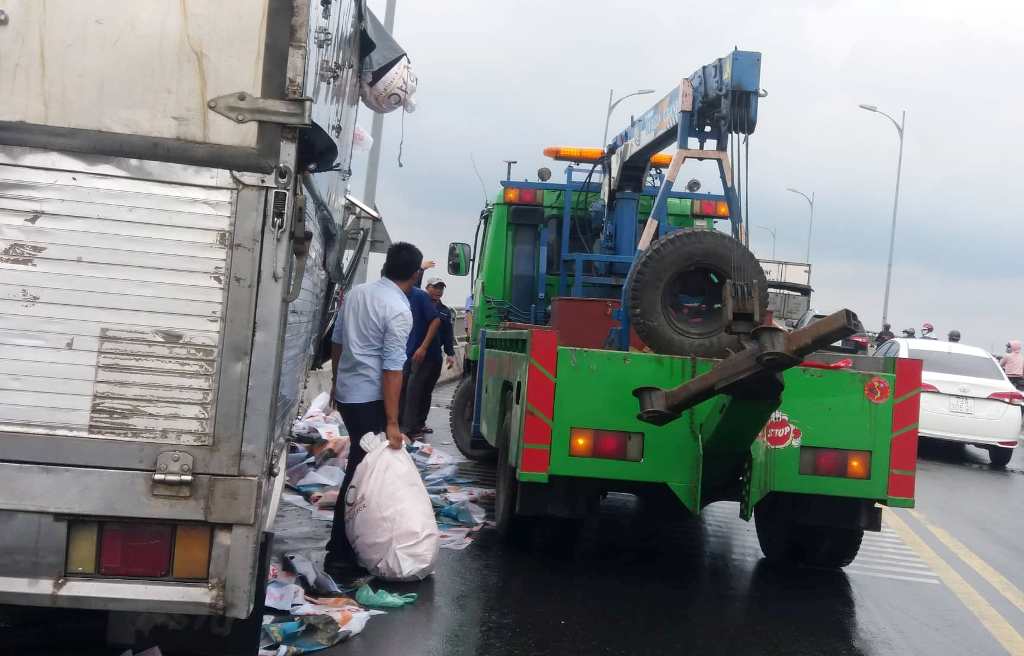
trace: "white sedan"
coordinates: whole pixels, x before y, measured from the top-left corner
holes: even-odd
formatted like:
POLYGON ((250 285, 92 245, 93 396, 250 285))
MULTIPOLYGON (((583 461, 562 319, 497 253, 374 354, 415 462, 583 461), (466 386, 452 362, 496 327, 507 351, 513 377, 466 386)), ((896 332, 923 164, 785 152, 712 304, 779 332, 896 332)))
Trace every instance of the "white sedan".
POLYGON ((1003 467, 1008 463, 1017 445, 1022 426, 1021 408, 1024 404, 1024 397, 1008 379, 993 356, 980 348, 937 340, 897 338, 882 344, 874 355, 919 359, 923 361, 922 389, 920 411, 919 432, 921 436, 971 444, 988 449, 992 466, 1003 467))

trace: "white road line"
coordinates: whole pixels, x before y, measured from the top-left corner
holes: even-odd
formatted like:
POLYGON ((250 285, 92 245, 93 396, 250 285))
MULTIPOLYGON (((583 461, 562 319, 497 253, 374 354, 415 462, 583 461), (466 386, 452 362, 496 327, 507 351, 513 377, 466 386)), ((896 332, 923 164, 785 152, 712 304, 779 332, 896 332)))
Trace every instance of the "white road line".
POLYGON ((860 562, 865 560, 874 562, 887 563, 895 563, 904 564, 908 566, 928 568, 927 564, 917 557, 909 558, 898 556, 891 556, 867 555, 860 553, 857 557, 856 562, 860 562))
POLYGON ((888 574, 861 570, 852 566, 843 569, 844 572, 858 576, 865 576, 898 580, 933 584, 937 585, 941 585, 940 579, 936 578, 926 578, 888 574))
POLYGON ((869 542, 876 542, 892 544, 904 544, 903 540, 897 537, 890 537, 887 535, 879 535, 876 533, 864 533, 864 541, 869 542))
POLYGON ((928 567, 923 571, 908 571, 914 568, 903 567, 897 564, 879 565, 864 562, 858 557, 851 566, 872 570, 877 570, 907 574, 912 574, 931 575, 934 573, 928 567))
POLYGON ((905 546, 884 546, 869 544, 862 544, 861 551, 873 551, 881 553, 891 553, 900 554, 915 555, 914 551, 910 548, 905 546))
MULTIPOLYGON (((896 569, 894 571, 899 573, 890 573, 873 569, 867 569, 867 566, 860 566, 852 565, 841 570, 848 574, 913 582, 917 582, 935 584, 941 584, 940 580, 937 576, 933 576, 929 570, 926 576, 925 572, 921 572, 921 576, 917 576, 918 572, 896 569)), ((753 554, 744 555, 736 554, 731 555, 732 560, 747 562, 760 560, 760 556, 753 554)))

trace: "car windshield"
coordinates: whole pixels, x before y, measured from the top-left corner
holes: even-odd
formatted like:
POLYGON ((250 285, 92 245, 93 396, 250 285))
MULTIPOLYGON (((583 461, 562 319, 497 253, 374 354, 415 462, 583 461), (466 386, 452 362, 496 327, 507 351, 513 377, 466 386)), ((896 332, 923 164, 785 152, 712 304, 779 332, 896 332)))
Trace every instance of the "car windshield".
POLYGON ((961 353, 916 349, 910 348, 908 357, 923 360, 923 370, 932 373, 949 374, 997 380, 1003 378, 1002 371, 996 362, 990 357, 961 353))

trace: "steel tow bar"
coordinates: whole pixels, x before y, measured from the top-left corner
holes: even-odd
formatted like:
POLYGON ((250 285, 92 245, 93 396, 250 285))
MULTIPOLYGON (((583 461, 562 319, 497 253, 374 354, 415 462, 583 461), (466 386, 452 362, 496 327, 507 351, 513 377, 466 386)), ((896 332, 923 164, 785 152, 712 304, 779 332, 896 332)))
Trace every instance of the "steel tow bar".
POLYGON ((836 312, 799 330, 788 332, 774 325, 762 325, 751 331, 754 345, 724 359, 713 369, 674 388, 640 387, 632 391, 641 404, 638 418, 642 421, 660 426, 679 418, 682 412, 719 394, 776 397, 781 391, 781 381, 776 374, 799 364, 806 355, 857 332, 857 318, 855 312, 845 309, 836 312))

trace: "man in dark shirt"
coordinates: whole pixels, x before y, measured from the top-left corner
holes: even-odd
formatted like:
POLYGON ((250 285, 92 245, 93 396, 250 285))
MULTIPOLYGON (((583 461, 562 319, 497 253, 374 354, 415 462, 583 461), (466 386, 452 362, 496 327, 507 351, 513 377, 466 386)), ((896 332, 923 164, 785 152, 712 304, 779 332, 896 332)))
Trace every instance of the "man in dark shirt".
POLYGON ((409 437, 413 437, 414 429, 418 428, 416 419, 420 402, 420 387, 423 376, 417 380, 417 371, 430 364, 427 360, 427 354, 440 328, 441 323, 436 306, 428 293, 416 286, 409 291, 409 300, 413 323, 407 344, 407 360, 404 371, 403 386, 400 404, 400 423, 402 431, 409 437))
POLYGON ((443 359, 446 359, 448 368, 454 367, 454 330, 451 310, 441 302, 445 289, 445 283, 439 278, 432 278, 426 281, 426 290, 436 307, 440 322, 440 327, 410 385, 410 389, 414 390, 415 397, 410 396, 409 407, 411 415, 408 419, 411 431, 408 435, 412 438, 421 436, 426 433, 432 433, 433 429, 426 426, 432 398, 432 393, 441 373, 443 359))

